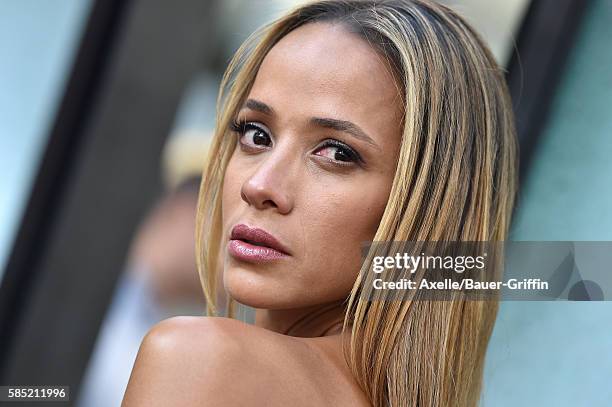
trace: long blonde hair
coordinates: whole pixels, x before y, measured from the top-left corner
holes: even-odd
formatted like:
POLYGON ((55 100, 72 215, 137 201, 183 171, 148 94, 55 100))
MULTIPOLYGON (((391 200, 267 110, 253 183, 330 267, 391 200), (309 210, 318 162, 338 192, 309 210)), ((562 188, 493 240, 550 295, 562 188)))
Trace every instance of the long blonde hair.
MULTIPOLYGON (((231 122, 247 97, 261 63, 268 52, 283 36, 306 23, 327 21, 341 24, 370 43, 389 63, 396 75, 404 109, 403 130, 395 176, 387 205, 373 241, 504 241, 507 234, 516 192, 517 148, 512 108, 502 71, 476 32, 458 15, 448 8, 427 0, 326 0, 301 5, 256 32, 239 48, 225 72, 218 98, 216 127, 201 185, 198 208, 196 244, 198 267, 210 315, 217 314, 216 289, 222 231, 221 218, 221 194, 225 169, 235 146, 236 138, 226 136, 231 122)), ((474 406, 478 404, 482 381, 485 352, 497 314, 498 301, 472 301, 460 296, 451 301, 392 300, 379 296, 376 301, 366 300, 369 287, 358 277, 348 300, 344 329, 350 332, 350 345, 345 350, 346 359, 357 381, 374 406, 474 406)), ((371 266, 365 261, 362 270, 371 266)))

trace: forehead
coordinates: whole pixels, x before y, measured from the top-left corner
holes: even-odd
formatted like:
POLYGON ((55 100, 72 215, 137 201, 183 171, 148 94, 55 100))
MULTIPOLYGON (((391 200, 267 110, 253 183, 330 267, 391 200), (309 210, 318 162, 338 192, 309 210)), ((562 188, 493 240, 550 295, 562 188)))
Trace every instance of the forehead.
POLYGON ((249 97, 254 98, 271 105, 276 110, 293 116, 337 115, 339 119, 359 121, 364 127, 375 127, 386 120, 387 125, 399 122, 401 103, 396 83, 384 58, 365 41, 338 24, 316 22, 304 25, 286 35, 267 54, 259 70, 249 97))

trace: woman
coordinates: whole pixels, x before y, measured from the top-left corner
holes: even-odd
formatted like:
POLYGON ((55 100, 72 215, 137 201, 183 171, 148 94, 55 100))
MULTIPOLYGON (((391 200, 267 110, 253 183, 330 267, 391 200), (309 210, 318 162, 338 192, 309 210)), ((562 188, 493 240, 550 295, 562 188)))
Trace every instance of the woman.
POLYGON ((516 189, 516 145, 511 106, 501 70, 477 34, 453 11, 429 1, 346 1, 332 0, 303 5, 262 29, 241 47, 227 69, 220 94, 217 127, 200 192, 197 253, 209 314, 216 315, 216 289, 220 277, 231 301, 257 308, 255 326, 226 318, 172 318, 154 327, 142 343, 124 399, 123 406, 244 406, 476 406, 482 382, 484 356, 497 311, 496 301, 470 301, 462 295, 451 301, 384 300, 395 293, 378 292, 377 301, 367 301, 372 288, 360 276, 371 265, 362 261, 361 246, 368 241, 500 241, 506 238, 516 189))

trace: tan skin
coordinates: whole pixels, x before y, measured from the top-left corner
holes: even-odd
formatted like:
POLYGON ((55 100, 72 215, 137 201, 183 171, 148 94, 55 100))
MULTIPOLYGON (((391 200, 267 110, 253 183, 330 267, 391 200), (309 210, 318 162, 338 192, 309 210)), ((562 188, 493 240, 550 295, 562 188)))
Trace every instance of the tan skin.
POLYGON ((248 98, 261 103, 245 103, 236 119, 258 126, 259 130, 248 125, 232 136, 238 137, 238 143, 228 166, 223 187, 223 239, 226 244, 231 229, 237 222, 264 229, 278 239, 288 250, 289 256, 263 264, 257 264, 236 259, 225 251, 224 286, 234 299, 257 309, 255 326, 225 318, 177 317, 163 321, 149 332, 141 346, 122 405, 126 407, 179 405, 184 406, 326 406, 369 406, 342 356, 340 331, 343 314, 341 303, 348 295, 359 270, 361 243, 373 238, 387 202, 394 174, 401 131, 401 104, 395 83, 388 67, 378 53, 364 41, 337 23, 310 23, 291 32, 272 48, 264 60, 248 98), (349 121, 361 130, 361 134, 327 126, 330 122, 312 121, 313 117, 349 121), (336 145, 328 145, 327 140, 336 140, 336 145))

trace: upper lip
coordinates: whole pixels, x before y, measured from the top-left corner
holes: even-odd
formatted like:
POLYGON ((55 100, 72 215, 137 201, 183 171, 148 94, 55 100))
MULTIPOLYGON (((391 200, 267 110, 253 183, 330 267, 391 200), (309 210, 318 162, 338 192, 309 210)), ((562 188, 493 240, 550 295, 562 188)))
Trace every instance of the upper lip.
POLYGON ((244 224, 237 224, 232 229, 230 239, 242 240, 254 244, 271 248, 286 254, 289 254, 288 250, 271 234, 262 229, 254 227, 250 227, 244 224))

